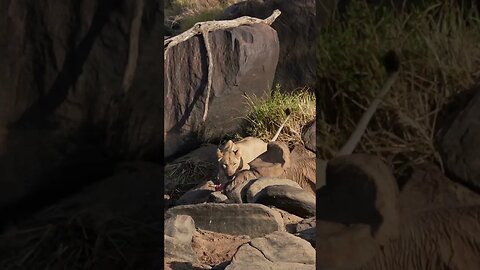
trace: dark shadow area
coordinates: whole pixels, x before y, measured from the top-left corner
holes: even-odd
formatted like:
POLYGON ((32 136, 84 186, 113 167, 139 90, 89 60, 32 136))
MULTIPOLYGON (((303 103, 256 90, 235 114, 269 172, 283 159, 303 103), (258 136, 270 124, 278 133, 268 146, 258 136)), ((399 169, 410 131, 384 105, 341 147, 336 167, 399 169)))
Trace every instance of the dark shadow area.
POLYGON ((382 217, 375 207, 377 189, 373 181, 359 169, 350 167, 346 170, 338 169, 334 171, 327 171, 327 177, 336 181, 331 181, 321 188, 316 190, 317 205, 316 210, 316 220, 330 221, 347 225, 360 223, 370 225, 373 233, 377 231, 383 221, 382 217))
MULTIPOLYGON (((84 38, 80 41, 79 45, 75 47, 75 37, 78 33, 80 29, 80 22, 77 21, 69 39, 69 44, 72 49, 67 54, 62 68, 52 86, 47 93, 42 96, 28 109, 24 112, 17 122, 14 123, 10 128, 14 129, 19 128, 41 128, 45 127, 47 118, 53 114, 60 104, 64 101, 68 94, 69 89, 76 83, 83 70, 83 66, 87 59, 91 51, 95 41, 110 18, 110 14, 120 7, 121 2, 112 0, 102 0, 94 15, 91 26, 84 38)), ((42 71, 37 71, 36 74, 37 81, 42 85, 39 74, 42 71)), ((76 7, 78 11, 79 1, 76 7)))

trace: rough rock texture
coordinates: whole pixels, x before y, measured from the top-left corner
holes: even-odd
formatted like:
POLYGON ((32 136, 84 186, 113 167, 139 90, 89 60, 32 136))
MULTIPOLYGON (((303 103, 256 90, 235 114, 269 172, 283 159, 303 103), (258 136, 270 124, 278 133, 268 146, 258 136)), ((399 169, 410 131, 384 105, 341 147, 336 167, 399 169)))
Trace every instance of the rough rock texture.
POLYGON ((247 235, 253 237, 258 237, 279 230, 285 230, 284 225, 281 217, 278 213, 263 205, 257 204, 226 204, 209 203, 205 204, 189 205, 177 206, 169 209, 165 214, 165 218, 169 218, 176 215, 188 215, 193 218, 197 227, 201 229, 234 235, 247 235))
POLYGON ((178 215, 170 218, 165 221, 164 228, 164 234, 169 236, 175 238, 184 243, 191 243, 194 230, 195 232, 195 225, 193 220, 190 216, 182 215, 178 215))
POLYGON ((480 190, 480 123, 479 119, 480 111, 480 85, 467 93, 461 95, 456 101, 451 103, 456 103, 449 106, 458 108, 449 108, 452 112, 444 118, 451 118, 444 124, 439 126, 440 132, 437 138, 441 155, 446 169, 451 176, 474 186, 480 190), (462 95, 466 99, 463 103, 461 99, 462 95))
POLYGON ((316 120, 314 119, 310 124, 305 127, 303 132, 302 135, 302 139, 304 143, 306 148, 311 151, 316 152, 316 120))
POLYGON ((306 85, 313 87, 316 81, 316 75, 315 48, 314 44, 316 30, 315 19, 315 15, 316 9, 314 0, 298 0, 294 1, 284 0, 267 0, 263 1, 243 1, 227 8, 224 13, 222 19, 231 19, 243 16, 250 16, 263 19, 267 17, 272 13, 274 9, 279 9, 282 13, 271 26, 278 32, 278 37, 280 41, 280 55, 274 83, 280 83, 283 91, 290 91, 298 87, 302 87, 306 85))
POLYGON ((189 262, 193 263, 199 261, 192 247, 191 241, 190 243, 181 242, 183 241, 170 236, 166 235, 164 237, 164 257, 176 260, 176 261, 189 262))
POLYGON ((80 184, 99 179, 109 174, 111 164, 107 160, 111 157, 160 159, 162 153, 161 140, 162 123, 158 121, 163 111, 163 98, 160 89, 163 79, 162 51, 158 48, 162 38, 162 2, 158 0, 145 0, 139 32, 132 31, 131 24, 139 0, 93 0, 87 1, 65 0, 48 1, 0 1, 0 12, 0 124, 0 216, 5 217, 12 211, 20 211, 20 205, 27 196, 33 205, 42 205, 46 199, 53 199, 66 194, 65 189, 74 189, 80 184), (125 89, 122 85, 129 55, 130 36, 138 39, 138 58, 133 69, 128 72, 132 79, 125 89))
POLYGON ((255 202, 257 196, 259 192, 263 190, 265 187, 275 185, 286 185, 301 189, 301 187, 295 182, 291 180, 287 179, 278 178, 266 177, 262 177, 252 182, 251 186, 250 184, 246 193, 247 202, 251 202, 249 203, 255 202))
POLYGON ((302 189, 288 185, 271 185, 266 187, 259 192, 254 202, 282 209, 297 216, 305 218, 310 217, 315 215, 316 203, 315 196, 302 189))
POLYGON ((300 222, 296 224, 296 230, 295 228, 296 233, 295 235, 311 243, 314 248, 316 247, 316 217, 310 217, 312 218, 305 219, 300 222))
POLYGON ((272 208, 272 209, 280 214, 282 218, 287 232, 292 233, 292 234, 296 232, 296 224, 304 219, 281 209, 277 208, 272 208))
POLYGON ((315 250, 308 242, 302 239, 285 232, 274 232, 263 237, 253 239, 248 243, 241 246, 234 255, 232 262, 225 270, 238 269, 308 269, 315 270, 315 250))
POLYGON ((247 112, 248 107, 243 96, 244 94, 262 97, 268 96, 273 83, 273 79, 278 60, 279 48, 279 43, 276 31, 268 25, 257 24, 210 32, 209 36, 213 57, 213 78, 208 110, 208 114, 205 124, 202 120, 204 112, 207 94, 206 90, 208 73, 207 64, 207 54, 202 36, 196 36, 171 48, 166 56, 164 89, 165 97, 165 115, 164 119, 165 127, 164 139, 166 143, 165 153, 167 157, 190 148, 197 143, 193 134, 203 132, 209 136, 219 136, 227 132, 235 131, 240 127, 241 119, 247 112))
POLYGON ((175 201, 175 205, 179 205, 196 204, 206 202, 208 201, 210 196, 215 190, 215 188, 211 185, 215 185, 213 181, 208 181, 193 189, 188 191, 182 195, 179 199, 175 201))
POLYGON ((208 202, 221 203, 226 203, 228 201, 228 197, 220 191, 215 191, 217 192, 213 192, 209 195, 208 202))

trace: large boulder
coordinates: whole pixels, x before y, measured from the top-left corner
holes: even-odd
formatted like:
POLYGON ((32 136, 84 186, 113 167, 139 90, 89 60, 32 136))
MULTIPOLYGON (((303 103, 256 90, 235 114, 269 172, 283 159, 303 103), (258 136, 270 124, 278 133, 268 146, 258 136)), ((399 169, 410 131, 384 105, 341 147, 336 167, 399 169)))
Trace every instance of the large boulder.
POLYGON ((221 19, 231 19, 243 16, 250 16, 263 19, 269 16, 275 9, 279 9, 282 13, 271 26, 278 32, 278 37, 280 41, 280 55, 274 83, 281 83, 281 90, 290 91, 299 87, 309 86, 314 87, 316 80, 316 70, 315 45, 316 21, 315 17, 316 9, 316 5, 314 0, 298 0, 294 1, 284 0, 267 0, 263 1, 243 1, 233 5, 226 9, 221 19))
POLYGON ((3 221, 12 213, 22 211, 22 207, 38 206, 74 190, 86 182, 100 179, 111 174, 111 157, 160 159, 162 151, 161 124, 158 120, 163 113, 162 76, 162 52, 157 48, 163 40, 161 0, 145 0, 138 33, 131 25, 140 1, 132 0, 94 0, 90 1, 54 0, 50 1, 1 1, 0 6, 0 115, 0 212, 3 221), (134 46, 128 45, 138 40, 138 58, 134 46), (22 204, 29 197, 30 202, 22 204))
POLYGON ((301 187, 295 182, 291 180, 273 177, 261 177, 260 179, 254 180, 247 190, 246 193, 247 202, 252 203, 256 200, 259 193, 265 188, 269 186, 276 185, 286 185, 301 189, 301 187))
POLYGON ((213 58, 212 83, 210 94, 210 99, 206 102, 208 67, 207 54, 202 36, 196 36, 168 49, 166 57, 164 76, 165 111, 164 120, 165 125, 164 140, 166 144, 165 153, 167 157, 190 148, 198 143, 196 135, 201 133, 211 137, 219 136, 225 133, 237 131, 242 123, 241 117, 246 115, 248 108, 244 95, 262 97, 269 96, 278 60, 279 50, 279 43, 276 30, 265 24, 254 24, 210 32, 208 35, 213 58), (208 101, 208 113, 204 123, 202 118, 208 101))
POLYGON ((233 258, 231 263, 225 268, 226 270, 241 269, 296 269, 315 270, 315 249, 306 241, 298 237, 292 235, 286 232, 274 232, 263 237, 253 239, 248 243, 244 244, 238 249, 233 258))
POLYGON ((315 215, 315 211, 316 201, 314 195, 300 188, 295 187, 288 185, 273 185, 265 187, 261 192, 259 192, 254 202, 266 205, 275 207, 286 211, 300 217, 310 217, 315 215))
POLYGON ((462 93, 451 102, 443 111, 443 123, 439 124, 437 128, 439 132, 437 137, 439 150, 445 167, 450 176, 474 186, 480 189, 480 124, 479 120, 480 110, 480 85, 470 91, 462 93))
POLYGON ((257 204, 234 204, 212 203, 206 203, 206 204, 184 205, 174 207, 169 209, 165 214, 166 219, 179 215, 188 215, 192 217, 197 227, 201 229, 222 233, 234 235, 247 235, 253 237, 259 237, 278 230, 285 230, 283 222, 280 214, 263 205, 257 204))

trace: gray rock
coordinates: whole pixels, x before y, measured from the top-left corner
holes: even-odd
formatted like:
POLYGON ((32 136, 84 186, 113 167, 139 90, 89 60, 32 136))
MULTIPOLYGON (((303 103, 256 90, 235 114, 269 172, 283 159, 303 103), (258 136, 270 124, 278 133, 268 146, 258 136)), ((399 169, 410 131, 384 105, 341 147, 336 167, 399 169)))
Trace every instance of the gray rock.
POLYGON ((186 243, 176 238, 171 237, 167 235, 164 235, 164 257, 173 258, 171 259, 195 263, 199 261, 192 247, 191 243, 186 243))
POLYGON ((280 41, 280 55, 274 83, 280 83, 281 87, 286 91, 307 85, 313 88, 317 82, 315 54, 317 49, 310 45, 315 43, 315 35, 317 28, 316 23, 319 18, 315 16, 316 10, 316 5, 314 0, 298 0, 294 1, 284 0, 264 0, 260 1, 242 1, 226 9, 223 16, 219 19, 229 19, 241 17, 246 15, 261 18, 265 18, 271 14, 274 9, 279 9, 283 12, 271 26, 278 32, 278 37, 280 41))
POLYGON ((302 139, 306 148, 311 151, 314 152, 316 152, 316 120, 314 119, 310 125, 306 126, 306 127, 302 135, 302 139))
POLYGON ((279 53, 279 43, 276 31, 268 25, 262 24, 255 24, 214 31, 208 33, 213 55, 213 79, 206 122, 201 120, 205 109, 207 70, 207 56, 202 35, 196 36, 170 49, 166 56, 164 74, 164 84, 165 98, 163 111, 165 111, 164 126, 165 156, 170 156, 200 143, 193 134, 201 131, 209 137, 217 137, 226 133, 237 131, 241 126, 242 118, 248 112, 248 104, 242 102, 244 93, 250 96, 266 97, 270 94, 265 89, 271 89, 279 53))
POLYGON ((284 210, 297 216, 305 218, 306 217, 310 217, 315 215, 316 207, 316 200, 315 196, 305 190, 290 186, 286 185, 277 185, 273 186, 269 186, 265 188, 257 195, 255 203, 260 203, 266 205, 270 205, 284 210))
POLYGON ((253 181, 248 187, 246 194, 247 202, 248 202, 252 203, 256 201, 257 196, 259 192, 265 188, 265 187, 273 185, 286 185, 301 189, 300 185, 292 180, 280 178, 266 177, 262 177, 258 179, 253 181))
POLYGON ((316 241, 316 217, 312 217, 312 218, 305 219, 299 222, 296 226, 296 233, 295 235, 307 241, 312 244, 313 247, 315 247, 316 241))
POLYGON ((195 204, 207 202, 210 196, 215 190, 215 189, 212 185, 214 184, 213 181, 208 181, 193 189, 188 191, 181 196, 175 203, 175 205, 182 205, 195 204))
POLYGON ((235 254, 230 265, 225 270, 240 269, 311 269, 315 269, 315 250, 308 242, 302 239, 285 232, 274 232, 263 237, 253 239, 239 248, 235 254))
POLYGON ((228 201, 228 197, 226 195, 219 191, 218 191, 211 193, 209 197, 208 202, 220 203, 224 203, 228 201))
POLYGON ((257 204, 234 204, 212 203, 205 203, 207 204, 187 205, 177 206, 169 209, 165 214, 165 218, 169 218, 176 215, 188 215, 192 217, 195 222, 195 226, 201 229, 206 230, 234 235, 247 235, 251 237, 259 237, 278 230, 285 230, 282 218, 278 213, 263 205, 257 204))
POLYGON ((298 223, 297 222, 296 228, 296 232, 299 232, 307 229, 314 228, 315 228, 316 223, 316 219, 315 217, 311 217, 311 218, 304 219, 298 223))
POLYGON ((246 195, 246 191, 248 190, 249 186, 253 184, 257 178, 257 176, 250 172, 242 172, 242 176, 247 177, 247 173, 249 177, 244 181, 242 181, 235 185, 228 186, 225 190, 227 197, 236 203, 240 203, 247 202, 246 195), (253 178, 251 179, 247 179, 249 178, 253 178))
POLYGON ((439 144, 439 150, 446 169, 451 176, 473 185, 480 189, 480 123, 479 119, 480 111, 480 87, 478 87, 469 92, 471 93, 464 94, 466 101, 462 102, 456 102, 462 104, 454 105, 459 107, 454 114, 448 116, 451 118, 450 123, 446 124, 440 125, 440 131, 437 137, 439 144))
POLYGON ((195 228, 194 220, 190 216, 184 215, 178 215, 171 217, 165 221, 164 228, 164 234, 174 238, 178 240, 183 243, 191 244, 192 239, 195 228))
MULTIPOLYGON (((121 156, 123 160, 159 159, 163 148, 162 127, 159 121, 164 112, 162 91, 158 91, 163 83, 163 58, 158 52, 158 45, 162 40, 162 12, 155 1, 145 1, 138 43, 138 56, 128 92, 123 96, 121 83, 124 78, 129 52, 129 46, 132 28, 128 27, 121 31, 121 26, 131 24, 138 1, 107 2, 100 0, 93 0, 82 4, 76 1, 59 1, 54 4, 37 1, 30 3, 18 1, 2 2, 0 10, 0 17, 11 19, 0 23, 0 43, 2 47, 0 54, 0 208, 17 213, 16 203, 35 208, 48 200, 52 202, 69 194, 74 193, 86 185, 112 175, 112 156, 121 156), (95 14, 109 14, 113 20, 104 19, 95 14), (77 23, 71 23, 74 17, 77 23), (98 135, 105 139, 98 140, 98 135), (30 13, 31 8, 37 12, 30 13)), ((1 210, 2 221, 6 220, 8 214, 1 210)))

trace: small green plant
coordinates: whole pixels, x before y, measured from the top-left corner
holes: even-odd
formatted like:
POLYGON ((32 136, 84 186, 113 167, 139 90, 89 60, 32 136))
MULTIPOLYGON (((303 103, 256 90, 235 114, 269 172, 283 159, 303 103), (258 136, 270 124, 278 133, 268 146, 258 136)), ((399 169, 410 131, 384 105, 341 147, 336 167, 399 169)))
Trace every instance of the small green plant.
POLYGON ((246 118, 247 122, 246 127, 246 132, 248 136, 255 136, 269 142, 274 136, 281 124, 286 118, 285 110, 288 109, 292 112, 290 118, 285 125, 277 140, 285 142, 291 146, 301 142, 301 136, 303 127, 307 124, 314 120, 316 112, 315 95, 307 89, 300 89, 291 93, 282 93, 278 84, 270 99, 265 100, 261 100, 255 97, 246 97, 250 110, 246 118))

